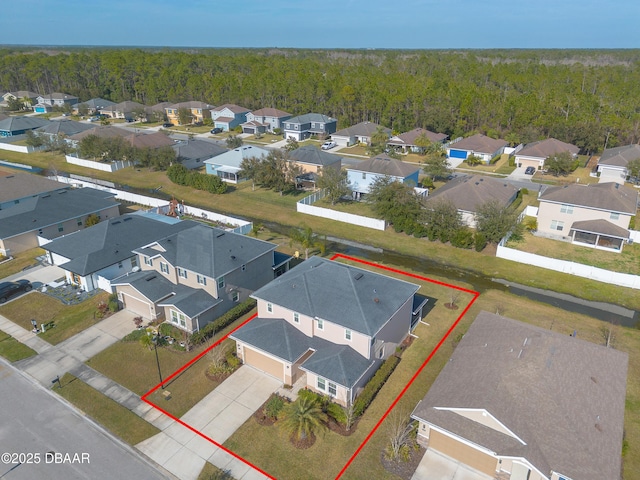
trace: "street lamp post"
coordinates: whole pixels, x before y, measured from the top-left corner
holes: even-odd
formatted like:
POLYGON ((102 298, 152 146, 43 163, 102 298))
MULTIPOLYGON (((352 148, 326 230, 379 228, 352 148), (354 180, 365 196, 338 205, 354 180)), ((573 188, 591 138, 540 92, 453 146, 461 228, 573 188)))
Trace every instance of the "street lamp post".
POLYGON ((163 379, 162 376, 160 367, 158 354, 157 349, 158 337, 156 336, 153 340, 154 348, 156 359, 159 377, 160 379, 161 388, 164 389, 163 379))

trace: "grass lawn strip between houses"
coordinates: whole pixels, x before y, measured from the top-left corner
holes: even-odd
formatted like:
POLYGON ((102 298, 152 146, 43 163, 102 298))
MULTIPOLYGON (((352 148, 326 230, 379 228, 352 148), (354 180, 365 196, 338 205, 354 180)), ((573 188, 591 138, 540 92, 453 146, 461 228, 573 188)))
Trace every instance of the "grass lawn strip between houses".
POLYGON ((40 248, 34 248, 12 255, 13 259, 4 262, 0 264, 0 279, 2 279, 20 272, 31 266, 37 265, 36 257, 44 255, 45 251, 40 248))
POLYGON ((27 358, 37 354, 34 350, 20 342, 11 336, 0 330, 0 355, 9 361, 13 362, 27 358))
POLYGON ((67 373, 60 380, 62 387, 54 386, 53 390, 112 433, 130 445, 134 445, 157 434, 160 430, 119 404, 72 375, 67 373))

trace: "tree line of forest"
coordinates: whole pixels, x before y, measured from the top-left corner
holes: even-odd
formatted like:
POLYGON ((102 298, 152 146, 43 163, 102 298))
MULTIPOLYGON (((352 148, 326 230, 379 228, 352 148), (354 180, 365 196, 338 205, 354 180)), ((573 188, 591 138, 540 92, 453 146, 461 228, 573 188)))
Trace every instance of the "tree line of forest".
POLYGON ((148 105, 164 101, 202 100, 212 104, 235 103, 251 109, 274 107, 296 114, 318 112, 337 117, 341 129, 366 119, 402 132, 419 127, 449 134, 453 138, 475 132, 505 139, 514 144, 552 137, 575 144, 585 153, 601 152, 603 148, 639 142, 640 136, 640 103, 636 92, 640 81, 640 52, 636 50, 610 51, 482 50, 472 51, 205 50, 79 49, 69 51, 0 49, 0 91, 31 90, 40 93, 60 91, 78 96, 83 101, 97 96, 114 101, 132 100, 148 105))

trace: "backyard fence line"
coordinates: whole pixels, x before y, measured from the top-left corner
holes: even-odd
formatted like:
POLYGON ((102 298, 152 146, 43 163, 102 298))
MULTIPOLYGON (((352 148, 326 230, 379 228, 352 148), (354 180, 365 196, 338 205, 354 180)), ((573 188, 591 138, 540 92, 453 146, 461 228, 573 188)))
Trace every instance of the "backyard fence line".
POLYGON ((349 213, 336 211, 331 209, 313 206, 312 204, 326 196, 326 190, 321 190, 310 195, 300 200, 296 204, 296 208, 297 212, 320 217, 364 227, 384 231, 386 226, 385 220, 381 220, 349 213))

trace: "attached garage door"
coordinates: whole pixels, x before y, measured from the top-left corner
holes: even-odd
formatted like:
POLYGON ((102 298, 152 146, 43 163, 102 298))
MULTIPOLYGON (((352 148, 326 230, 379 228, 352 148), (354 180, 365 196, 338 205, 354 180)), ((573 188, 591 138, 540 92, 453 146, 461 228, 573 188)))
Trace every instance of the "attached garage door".
POLYGON ((246 134, 255 134, 255 130, 254 127, 243 127, 243 133, 246 134))
POLYGON ((450 152, 449 157, 454 158, 459 158, 466 159, 467 155, 467 151, 462 150, 458 150, 450 149, 450 152))
POLYGON ((429 447, 440 452, 477 470, 491 476, 495 476, 497 461, 495 458, 480 451, 472 447, 459 442, 453 438, 431 429, 429 443, 429 447))
POLYGON ((138 299, 125 294, 123 294, 122 297, 124 308, 132 312, 141 316, 146 319, 151 319, 151 313, 149 305, 145 302, 138 299))
POLYGON ((244 359, 245 363, 254 367, 276 378, 281 381, 284 381, 284 367, 282 362, 271 358, 244 345, 244 359))

